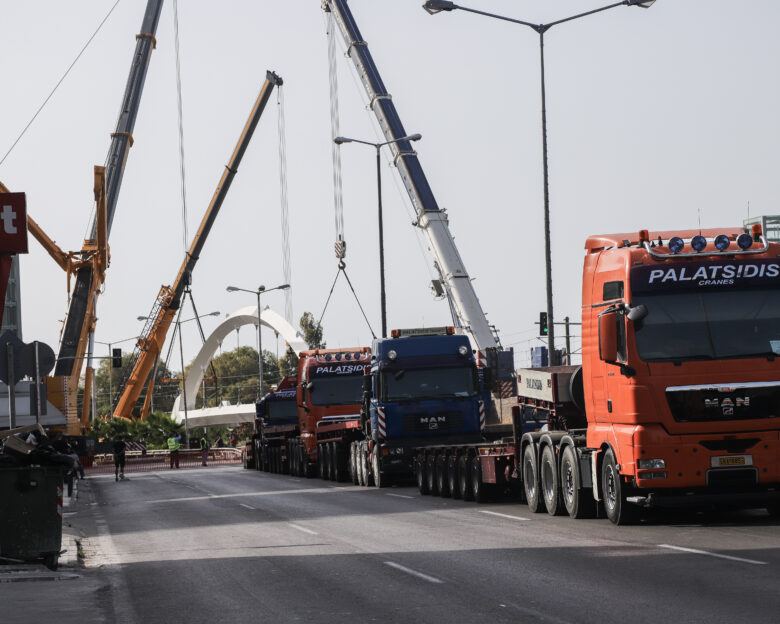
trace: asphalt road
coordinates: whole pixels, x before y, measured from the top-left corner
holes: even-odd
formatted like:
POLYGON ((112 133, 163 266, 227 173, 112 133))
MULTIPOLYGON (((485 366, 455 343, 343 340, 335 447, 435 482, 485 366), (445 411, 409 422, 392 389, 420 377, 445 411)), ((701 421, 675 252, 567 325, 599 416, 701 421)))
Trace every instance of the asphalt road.
POLYGON ((95 532, 88 540, 87 566, 105 581, 95 602, 107 621, 213 623, 251 618, 267 622, 579 622, 777 622, 780 618, 780 523, 761 511, 655 514, 637 527, 615 527, 606 520, 578 520, 531 513, 519 503, 477 504, 418 495, 415 487, 397 487, 380 490, 223 467, 130 475, 130 481, 115 483, 112 477, 91 477, 89 509, 95 532))

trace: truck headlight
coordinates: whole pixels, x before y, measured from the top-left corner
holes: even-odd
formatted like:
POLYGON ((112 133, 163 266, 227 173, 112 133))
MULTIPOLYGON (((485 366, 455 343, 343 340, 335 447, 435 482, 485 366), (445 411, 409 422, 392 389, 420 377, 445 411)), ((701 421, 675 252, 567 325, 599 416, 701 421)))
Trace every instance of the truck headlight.
POLYGON ((665 469, 666 467, 664 459, 638 459, 638 469, 665 469))

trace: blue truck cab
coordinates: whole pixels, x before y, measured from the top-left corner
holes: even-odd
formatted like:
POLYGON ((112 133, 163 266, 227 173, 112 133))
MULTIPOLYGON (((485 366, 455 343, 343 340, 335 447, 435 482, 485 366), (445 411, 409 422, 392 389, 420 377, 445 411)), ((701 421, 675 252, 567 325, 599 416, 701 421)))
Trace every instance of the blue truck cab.
POLYGON ((491 400, 482 372, 478 368, 467 336, 455 334, 452 327, 418 329, 392 330, 392 338, 376 339, 372 347, 373 359, 369 378, 365 379, 362 416, 373 445, 379 447, 374 452, 378 457, 382 476, 411 475, 415 448, 436 444, 480 442, 491 400))

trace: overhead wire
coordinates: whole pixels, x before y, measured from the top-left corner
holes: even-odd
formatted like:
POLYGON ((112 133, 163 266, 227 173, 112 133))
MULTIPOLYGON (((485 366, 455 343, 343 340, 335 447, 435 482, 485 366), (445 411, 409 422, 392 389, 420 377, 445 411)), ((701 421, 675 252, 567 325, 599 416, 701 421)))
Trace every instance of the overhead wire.
POLYGON ((32 117, 0 161, 1 166, 13 150, 49 101, 81 57, 103 26, 121 0, 117 0, 108 12, 72 62, 32 117))

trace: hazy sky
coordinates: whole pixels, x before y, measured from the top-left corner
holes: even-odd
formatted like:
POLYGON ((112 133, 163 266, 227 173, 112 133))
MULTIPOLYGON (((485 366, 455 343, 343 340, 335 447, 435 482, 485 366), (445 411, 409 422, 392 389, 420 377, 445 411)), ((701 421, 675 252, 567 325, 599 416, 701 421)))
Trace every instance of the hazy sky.
MULTIPOLYGON (((588 234, 660 229, 734 226, 749 214, 777 214, 780 194, 780 37, 780 3, 769 0, 658 0, 650 10, 622 7, 553 28, 545 36, 555 316, 579 318, 583 244, 588 234)), ((515 346, 517 366, 527 364, 544 296, 538 37, 531 29, 459 11, 431 16, 421 9, 422 0, 353 0, 349 3, 408 132, 424 135, 415 146, 439 204, 448 209, 452 232, 481 302, 505 344, 515 346)), ((189 230, 195 232, 269 68, 284 78, 294 312, 320 315, 336 272, 326 34, 320 0, 181 0, 179 8, 189 230)), ((28 212, 63 249, 80 249, 91 217, 93 165, 104 163, 146 2, 122 0, 82 58, 0 169, 0 178, 11 190, 27 192, 28 212)), ((183 257, 172 2, 165 2, 110 240, 112 261, 99 302, 97 340, 109 342, 137 335, 161 285, 173 282, 183 257)), ((228 283, 250 289, 282 283, 276 95, 264 115, 196 269, 192 288, 200 312, 229 312, 254 302, 251 294, 225 292, 228 283)), ((17 2, 1 0, 4 27, 0 72, 0 159, 114 3, 100 0, 17 2)), ((383 166, 389 327, 450 324, 447 304, 431 297, 432 260, 411 224, 411 209, 394 168, 383 166)), ((374 154, 371 148, 352 144, 342 148, 347 268, 376 332, 380 328, 374 154)), ((21 266, 24 339, 57 344, 67 305, 66 277, 33 239, 21 266)), ((380 137, 353 70, 339 42, 341 134, 371 141, 380 137)), ((339 284, 323 321, 329 346, 370 345, 370 335, 345 283, 339 284)), ((534 22, 549 22, 602 4, 569 0, 472 0, 465 5, 534 22)), ((194 322, 185 325, 185 358, 192 358, 200 346, 194 322)), ((283 294, 270 292, 263 301, 283 312, 283 294)), ((250 327, 239 332, 241 344, 256 344, 250 327)), ((266 330, 263 346, 274 348, 273 332, 266 330)), ((207 333, 218 320, 204 319, 207 333)))

